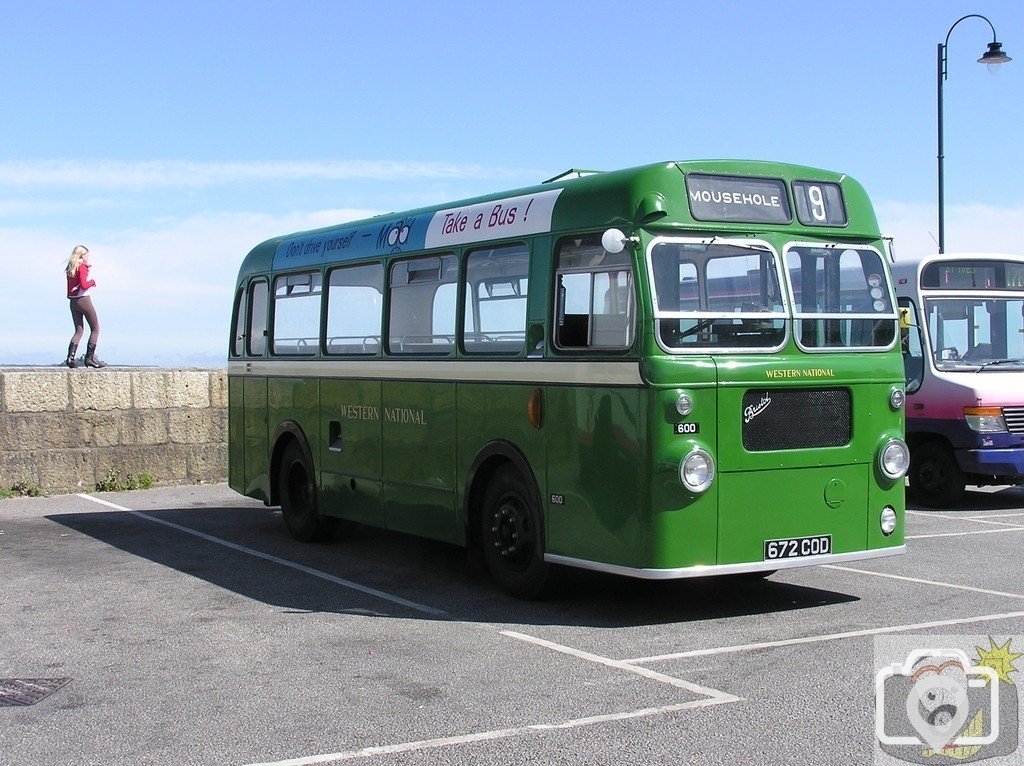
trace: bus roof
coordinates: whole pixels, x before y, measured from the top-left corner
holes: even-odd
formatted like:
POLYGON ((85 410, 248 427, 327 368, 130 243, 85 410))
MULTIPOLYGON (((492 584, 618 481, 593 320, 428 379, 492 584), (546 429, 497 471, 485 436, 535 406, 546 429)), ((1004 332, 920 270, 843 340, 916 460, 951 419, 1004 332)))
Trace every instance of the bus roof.
POLYGON ((699 160, 661 163, 608 172, 571 170, 537 185, 434 206, 405 211, 272 238, 256 246, 243 261, 238 278, 273 270, 359 260, 385 255, 521 237, 528 235, 586 230, 599 231, 615 226, 630 234, 641 228, 661 232, 735 232, 739 235, 776 230, 811 239, 877 239, 880 235, 872 206, 862 186, 845 174, 792 164, 741 160, 699 160), (692 174, 741 179, 771 179, 784 182, 784 186, 766 186, 787 197, 783 205, 792 211, 791 186, 792 181, 816 181, 840 185, 848 222, 841 226, 803 226, 791 212, 788 220, 771 223, 701 221, 694 217, 688 204, 686 178, 692 174))

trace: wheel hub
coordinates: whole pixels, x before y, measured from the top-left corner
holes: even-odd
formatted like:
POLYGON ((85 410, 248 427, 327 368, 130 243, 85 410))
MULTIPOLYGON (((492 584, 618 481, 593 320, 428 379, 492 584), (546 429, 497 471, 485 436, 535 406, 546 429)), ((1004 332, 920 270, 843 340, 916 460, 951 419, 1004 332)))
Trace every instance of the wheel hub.
POLYGON ((503 558, 514 564, 521 564, 528 561, 532 549, 533 535, 529 514, 523 505, 512 498, 503 498, 499 503, 492 519, 493 544, 503 558))

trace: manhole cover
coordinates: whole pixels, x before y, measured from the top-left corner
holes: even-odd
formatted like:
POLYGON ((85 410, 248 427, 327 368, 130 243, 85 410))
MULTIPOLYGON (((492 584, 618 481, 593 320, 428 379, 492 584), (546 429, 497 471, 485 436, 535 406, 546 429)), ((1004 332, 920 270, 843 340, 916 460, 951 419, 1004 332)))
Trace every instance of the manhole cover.
POLYGON ((39 702, 69 683, 73 679, 65 677, 66 678, 36 679, 0 679, 0 707, 9 706, 30 706, 39 702))

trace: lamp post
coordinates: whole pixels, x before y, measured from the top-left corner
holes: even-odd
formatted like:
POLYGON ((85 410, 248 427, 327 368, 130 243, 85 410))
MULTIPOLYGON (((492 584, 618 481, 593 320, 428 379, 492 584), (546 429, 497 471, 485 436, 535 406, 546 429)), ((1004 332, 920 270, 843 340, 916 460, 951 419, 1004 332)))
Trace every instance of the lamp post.
POLYGON ((937 53, 938 123, 938 243, 939 253, 944 252, 945 246, 944 223, 944 173, 943 164, 944 160, 943 143, 943 84, 947 77, 947 49, 950 36, 954 28, 966 19, 977 18, 984 20, 992 30, 992 42, 988 44, 988 49, 977 61, 989 66, 990 71, 995 71, 998 66, 1012 60, 1001 50, 1001 43, 997 41, 995 29, 990 20, 984 16, 976 14, 970 14, 960 18, 949 28, 944 43, 938 44, 937 53))

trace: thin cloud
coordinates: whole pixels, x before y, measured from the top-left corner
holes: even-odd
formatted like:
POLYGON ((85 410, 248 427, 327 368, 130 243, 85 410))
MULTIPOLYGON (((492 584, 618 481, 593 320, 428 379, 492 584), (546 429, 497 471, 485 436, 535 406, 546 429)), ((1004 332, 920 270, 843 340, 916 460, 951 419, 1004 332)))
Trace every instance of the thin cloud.
POLYGON ((257 181, 302 181, 401 180, 420 179, 441 180, 522 178, 539 175, 536 171, 467 164, 409 161, 298 161, 200 162, 166 160, 129 162, 110 160, 50 160, 0 162, 0 187, 87 187, 95 189, 204 188, 257 181))
POLYGON ((93 210, 117 206, 116 200, 105 198, 93 198, 91 199, 64 199, 60 200, 46 199, 39 200, 33 199, 0 199, 0 218, 9 218, 44 215, 56 215, 70 213, 79 213, 85 210, 93 210))
MULTIPOLYGON (((1019 234, 1024 228, 1024 205, 1002 206, 979 204, 946 206, 946 252, 983 252, 1024 254, 1019 234)), ((937 252, 937 213, 934 205, 918 203, 882 202, 875 207, 883 234, 894 238, 894 252, 896 259, 920 256, 937 252)))

